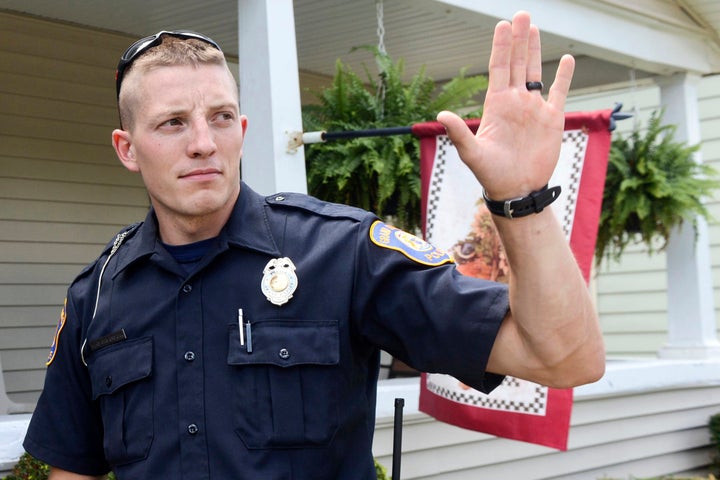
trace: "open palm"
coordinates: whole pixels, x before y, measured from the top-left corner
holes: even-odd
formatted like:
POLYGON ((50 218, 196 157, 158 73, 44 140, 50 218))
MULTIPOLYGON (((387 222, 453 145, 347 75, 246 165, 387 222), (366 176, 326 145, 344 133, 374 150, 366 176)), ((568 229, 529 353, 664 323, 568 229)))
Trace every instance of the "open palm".
POLYGON ((564 107, 574 68, 574 59, 567 54, 561 60, 546 101, 540 91, 528 91, 526 82, 541 80, 541 61, 539 32, 536 26, 530 24, 530 16, 525 12, 520 12, 513 17, 512 23, 503 20, 496 27, 489 67, 489 83, 481 123, 474 136, 462 119, 450 112, 441 112, 437 118, 446 128, 461 157, 482 184, 490 198, 501 200, 519 197, 539 189, 548 182, 558 160, 564 125, 564 107))

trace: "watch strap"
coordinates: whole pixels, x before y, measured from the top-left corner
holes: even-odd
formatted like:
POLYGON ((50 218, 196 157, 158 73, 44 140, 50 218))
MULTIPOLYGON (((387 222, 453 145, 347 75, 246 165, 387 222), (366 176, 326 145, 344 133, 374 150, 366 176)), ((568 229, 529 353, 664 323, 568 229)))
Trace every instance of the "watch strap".
POLYGON ((555 201, 559 196, 561 189, 560 185, 549 188, 546 184, 542 189, 535 191, 524 197, 501 201, 496 201, 489 198, 483 189, 483 198, 488 209, 492 213, 510 219, 521 217, 540 212, 546 207, 555 201))

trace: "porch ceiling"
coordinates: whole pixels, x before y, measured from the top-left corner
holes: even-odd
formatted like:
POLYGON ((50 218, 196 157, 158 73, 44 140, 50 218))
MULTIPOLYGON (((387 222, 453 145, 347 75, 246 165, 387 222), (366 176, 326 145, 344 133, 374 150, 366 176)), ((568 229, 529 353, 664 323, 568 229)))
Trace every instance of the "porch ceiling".
MULTIPOLYGON (((629 78, 629 69, 635 69, 636 77, 690 70, 704 74, 720 72, 720 2, 711 0, 545 0, 541 9, 531 0, 506 0, 502 2, 469 0, 384 0, 385 45, 392 58, 404 58, 407 74, 413 74, 424 65, 432 78, 442 80, 455 76, 461 67, 468 67, 469 73, 485 73, 493 27, 499 18, 508 18, 517 9, 528 9, 543 32, 543 53, 546 60, 553 63, 564 53, 573 53, 580 63, 573 87, 579 88, 625 81, 629 78)), ((129 43, 136 38, 162 29, 187 28, 206 33, 219 42, 228 55, 237 56, 237 0, 122 0, 22 0, 0 0, 0 9, 15 13, 23 13, 125 34, 129 43)), ((375 0, 294 0, 299 65, 302 70, 328 76, 333 74, 335 61, 338 57, 360 72, 364 63, 374 69, 372 58, 365 50, 352 51, 353 47, 378 44, 375 0)))

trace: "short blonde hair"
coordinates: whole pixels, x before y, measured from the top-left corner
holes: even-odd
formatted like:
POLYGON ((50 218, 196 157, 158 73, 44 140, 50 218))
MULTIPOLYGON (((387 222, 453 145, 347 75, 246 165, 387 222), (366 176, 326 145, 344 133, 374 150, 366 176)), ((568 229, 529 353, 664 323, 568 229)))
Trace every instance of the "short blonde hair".
POLYGON ((118 106, 121 125, 126 129, 132 128, 134 121, 134 112, 138 104, 137 92, 129 85, 128 78, 141 75, 157 68, 172 66, 189 66, 198 67, 202 65, 218 65, 226 67, 228 74, 232 76, 223 53, 208 43, 197 39, 183 39, 168 35, 162 35, 160 44, 146 51, 132 63, 124 73, 123 87, 131 87, 121 89, 118 98, 118 106))

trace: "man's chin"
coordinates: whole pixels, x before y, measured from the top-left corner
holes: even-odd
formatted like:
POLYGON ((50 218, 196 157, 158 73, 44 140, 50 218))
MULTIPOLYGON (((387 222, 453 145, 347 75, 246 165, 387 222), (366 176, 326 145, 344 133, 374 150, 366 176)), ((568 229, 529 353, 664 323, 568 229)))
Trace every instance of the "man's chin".
POLYGON ((216 192, 198 192, 183 199, 183 203, 185 204, 187 213, 193 216, 200 216, 211 215, 218 212, 231 209, 235 202, 237 195, 220 195, 216 192))

